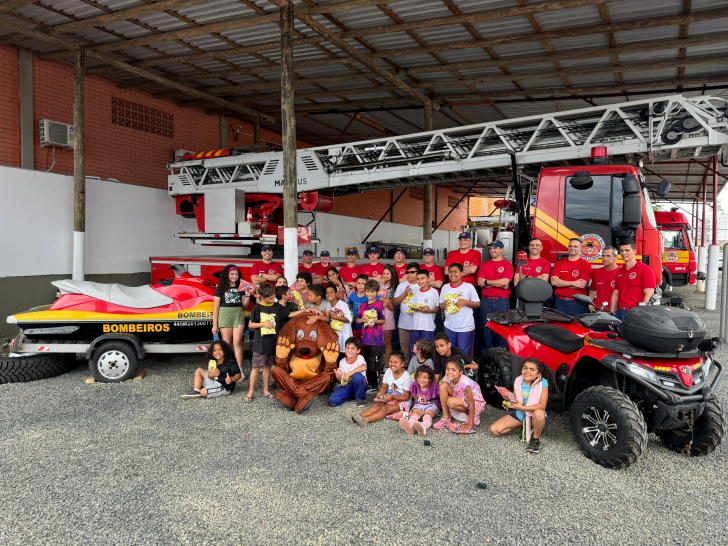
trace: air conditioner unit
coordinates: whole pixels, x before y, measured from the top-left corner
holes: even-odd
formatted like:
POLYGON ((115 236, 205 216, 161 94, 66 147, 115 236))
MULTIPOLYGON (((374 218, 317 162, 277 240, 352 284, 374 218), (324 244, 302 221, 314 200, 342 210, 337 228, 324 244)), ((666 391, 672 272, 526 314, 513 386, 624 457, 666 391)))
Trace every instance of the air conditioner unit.
POLYGON ((184 156, 188 155, 192 155, 196 152, 190 150, 180 149, 176 149, 174 153, 174 157, 175 161, 177 161, 181 160, 184 156))
POLYGON ((73 148, 74 142, 74 129, 72 125, 54 121, 47 119, 42 119, 39 123, 40 142, 42 146, 58 146, 67 149, 73 148))

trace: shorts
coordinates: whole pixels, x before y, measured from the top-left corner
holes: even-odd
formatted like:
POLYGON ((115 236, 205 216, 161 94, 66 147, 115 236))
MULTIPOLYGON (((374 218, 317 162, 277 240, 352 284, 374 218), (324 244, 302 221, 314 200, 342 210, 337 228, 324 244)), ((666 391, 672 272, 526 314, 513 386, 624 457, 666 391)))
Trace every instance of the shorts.
POLYGON ((219 307, 218 314, 218 328, 233 328, 244 327, 245 323, 245 317, 243 308, 242 307, 219 307))
POLYGON ((208 378, 208 373, 206 373, 203 379, 203 383, 202 388, 207 389, 207 398, 209 399, 231 394, 230 391, 226 390, 222 384, 216 380, 208 378))
POLYGON ((383 326, 383 331, 392 331, 396 329, 396 326, 394 318, 394 312, 390 310, 385 308, 384 311, 385 322, 383 326))
POLYGON ((436 417, 440 412, 440 407, 436 404, 415 404, 412 410, 420 410, 424 414, 429 410, 434 411, 436 417))
MULTIPOLYGON (((544 427, 542 431, 542 433, 546 431, 549 425, 549 419, 547 415, 545 417, 545 422, 544 427)), ((517 416, 517 412, 510 412, 508 415, 515 419, 520 421, 520 420, 517 416)))
POLYGON ((257 369, 263 368, 265 366, 275 366, 276 364, 274 355, 267 355, 253 352, 252 357, 252 368, 257 369))

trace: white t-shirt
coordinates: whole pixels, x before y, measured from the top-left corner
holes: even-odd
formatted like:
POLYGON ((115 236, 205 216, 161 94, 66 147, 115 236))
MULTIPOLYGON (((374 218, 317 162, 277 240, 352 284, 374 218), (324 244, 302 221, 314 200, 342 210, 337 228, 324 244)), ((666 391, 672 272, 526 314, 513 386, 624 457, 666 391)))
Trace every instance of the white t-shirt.
MULTIPOLYGON (((388 389, 387 394, 393 394, 400 395, 407 391, 411 393, 411 386, 414 381, 411 375, 405 371, 404 371, 399 379, 395 379, 392 371, 388 368, 386 371, 382 382, 388 385, 388 389)), ((408 408, 409 407, 411 399, 406 402, 408 408)))
MULTIPOLYGON (((357 358, 353 364, 349 364, 345 358, 341 359, 339 363, 339 370, 345 374, 363 365, 366 365, 366 361, 362 355, 358 355, 357 358)), ((364 377, 366 377, 365 372, 358 372, 364 377)))
POLYGON ((395 298, 401 297, 408 285, 410 287, 410 291, 400 304, 400 314, 398 328, 408 330, 412 330, 412 324, 413 316, 406 311, 410 310, 408 305, 414 296, 415 291, 419 290, 419 286, 415 283, 411 284, 404 282, 398 285, 394 297, 395 298))
MULTIPOLYGON (((453 313, 449 313, 445 309, 445 318, 444 327, 454 332, 469 332, 475 330, 475 324, 473 316, 473 308, 464 305, 460 310, 453 313)), ((454 288, 450 284, 446 284, 442 287, 440 297, 440 303, 447 303, 450 295, 454 300, 461 299, 476 302, 481 300, 472 284, 465 282, 461 282, 461 284, 454 288)))
MULTIPOLYGON (((433 309, 439 306, 439 292, 431 286, 426 292, 419 289, 415 290, 415 294, 411 302, 413 304, 425 305, 431 309, 433 309)), ((411 330, 430 331, 435 331, 435 314, 415 311, 415 314, 413 318, 411 330)))
MULTIPOLYGON (((332 328, 338 335, 338 342, 340 346, 340 350, 343 352, 345 347, 345 343, 348 338, 352 336, 352 313, 347 303, 342 300, 338 300, 337 305, 332 309, 337 309, 341 311, 344 317, 348 319, 349 323, 343 322, 342 325, 342 329, 338 330, 332 326, 332 328)), ((330 318, 332 322, 336 320, 336 316, 332 313, 330 318)), ((327 299, 327 303, 331 304, 327 299)))

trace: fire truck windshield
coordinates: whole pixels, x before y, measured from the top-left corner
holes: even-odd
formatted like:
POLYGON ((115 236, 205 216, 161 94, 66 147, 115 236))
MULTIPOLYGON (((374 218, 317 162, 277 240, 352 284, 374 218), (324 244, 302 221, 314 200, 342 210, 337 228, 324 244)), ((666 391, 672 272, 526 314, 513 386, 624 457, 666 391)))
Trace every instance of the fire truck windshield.
POLYGON ((643 186, 642 192, 644 201, 644 205, 647 212, 647 216, 652 226, 656 228, 657 224, 653 209, 647 188, 643 186))
POLYGON ((567 177, 564 216, 568 219, 583 223, 607 226, 618 226, 622 221, 622 177, 608 175, 592 175, 593 183, 587 187, 573 187, 570 183, 571 177, 567 177), (611 206, 605 206, 608 202, 611 206))

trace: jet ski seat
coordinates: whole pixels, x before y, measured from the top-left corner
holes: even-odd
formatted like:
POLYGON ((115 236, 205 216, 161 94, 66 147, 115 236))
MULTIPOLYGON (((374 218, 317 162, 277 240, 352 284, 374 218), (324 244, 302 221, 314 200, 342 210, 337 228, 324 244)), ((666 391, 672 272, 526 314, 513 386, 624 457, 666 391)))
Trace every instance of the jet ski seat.
POLYGON ((150 286, 131 287, 115 283, 105 284, 86 281, 61 280, 51 282, 64 294, 80 294, 119 306, 137 309, 146 309, 164 306, 174 303, 173 299, 155 290, 150 286))

